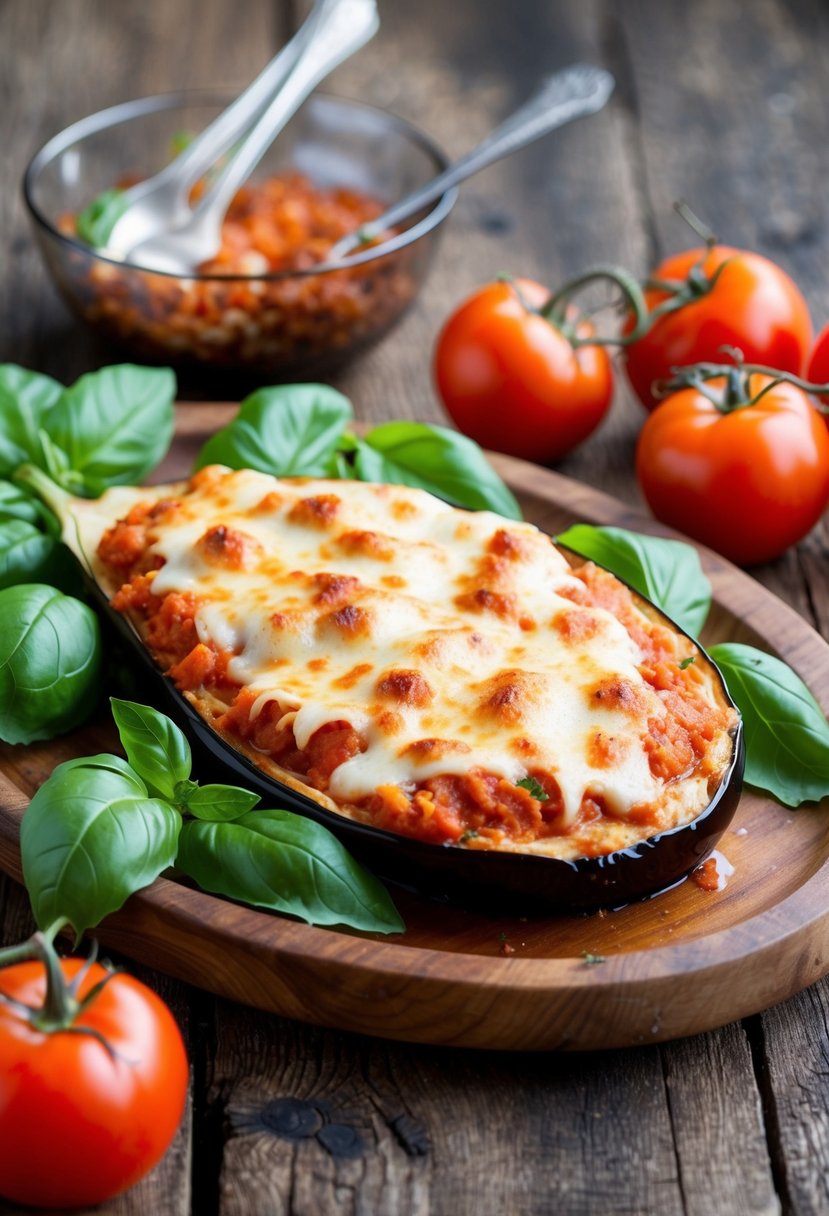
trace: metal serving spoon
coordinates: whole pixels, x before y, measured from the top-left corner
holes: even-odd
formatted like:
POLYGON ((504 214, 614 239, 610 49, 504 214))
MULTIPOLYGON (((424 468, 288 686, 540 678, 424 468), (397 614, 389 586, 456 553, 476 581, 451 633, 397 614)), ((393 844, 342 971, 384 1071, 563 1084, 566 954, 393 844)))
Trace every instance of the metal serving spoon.
POLYGON ((317 0, 308 17, 299 30, 241 94, 189 143, 186 149, 160 171, 125 191, 123 198, 126 209, 111 230, 105 251, 108 256, 122 257, 155 234, 186 221, 190 213, 189 199, 192 189, 223 155, 227 154, 261 114, 265 106, 284 83, 329 0, 317 0))
POLYGON ((414 214, 464 180, 487 166, 557 128, 579 117, 597 112, 605 105, 613 90, 616 81, 608 71, 592 65, 573 65, 547 78, 534 95, 471 151, 429 182, 408 195, 369 224, 365 224, 336 243, 326 256, 325 265, 333 264, 414 214))
MULTIPOLYGON (((205 172, 205 149, 186 163, 181 178, 171 172, 174 184, 142 199, 147 206, 136 227, 137 239, 131 239, 128 227, 120 228, 129 217, 129 210, 116 225, 105 251, 148 269, 186 275, 217 252, 221 243, 221 224, 230 201, 295 111, 325 76, 370 40, 380 26, 375 0, 320 0, 299 33, 250 87, 256 91, 232 118, 233 105, 222 116, 222 152, 260 111, 243 142, 225 166, 218 170, 202 197, 192 209, 186 202, 190 187, 205 172), (274 81, 280 86, 270 102, 262 110, 262 98, 273 91, 274 81), (201 165, 201 172, 193 176, 193 164, 201 165), (282 53, 287 56, 277 70, 282 53), (269 80, 259 86, 266 72, 269 80), (227 130, 236 132, 228 141, 227 130), (139 223, 147 225, 141 233, 139 223), (182 192, 181 181, 188 183, 182 192)), ((209 142, 208 150, 221 141, 209 142)), ((206 165, 214 164, 215 155, 206 165)), ((171 167, 181 164, 181 157, 171 167)))

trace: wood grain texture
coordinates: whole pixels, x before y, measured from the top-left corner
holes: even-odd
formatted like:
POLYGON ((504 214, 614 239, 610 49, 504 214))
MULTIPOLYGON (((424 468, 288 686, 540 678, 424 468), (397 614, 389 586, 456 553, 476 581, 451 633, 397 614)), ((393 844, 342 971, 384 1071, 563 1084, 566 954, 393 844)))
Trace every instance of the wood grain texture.
POLYGON ((588 1055, 575 1060, 533 1056, 521 1058, 408 1048, 319 1030, 303 1036, 291 1025, 279 1022, 280 1034, 270 1038, 264 1018, 223 1007, 213 1097, 223 1107, 227 1129, 221 1211, 245 1213, 290 1210, 300 1216, 370 1213, 445 1214, 476 1211, 481 1216, 500 1216, 504 1213, 652 1212, 680 1214, 683 1208, 659 1054, 653 1048, 614 1056, 588 1055), (620 1123, 626 1128, 623 1146, 616 1138, 620 1123))

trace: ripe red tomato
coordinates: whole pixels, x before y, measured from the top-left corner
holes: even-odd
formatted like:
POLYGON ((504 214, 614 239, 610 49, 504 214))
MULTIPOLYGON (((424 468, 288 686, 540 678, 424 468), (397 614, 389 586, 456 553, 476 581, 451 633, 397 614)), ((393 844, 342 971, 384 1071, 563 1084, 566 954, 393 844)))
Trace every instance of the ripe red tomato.
MULTIPOLYGON (((542 463, 556 461, 589 436, 603 418, 612 400, 613 382, 610 360, 603 346, 588 345, 574 347, 563 332, 533 310, 545 304, 550 292, 532 280, 518 280, 516 285, 497 281, 477 291, 452 314, 438 337, 434 359, 434 380, 445 409, 459 429, 485 447, 542 463)), ((594 331, 587 323, 575 323, 577 337, 590 337, 594 331)))
MULTIPOLYGON (((13 1202, 51 1207, 94 1206, 134 1184, 159 1161, 172 1139, 182 1117, 188 1084, 188 1064, 180 1032, 167 1006, 154 993, 132 977, 120 973, 113 976, 73 1025, 97 1031, 110 1047, 89 1034, 58 1030, 48 1034, 36 1029, 10 1005, 0 1002, 0 1192, 13 1202)), ((25 962, 0 970, 0 992, 34 1007, 43 1004, 46 974, 42 962, 25 962)), ((95 963, 80 986, 80 998, 108 973, 95 963)), ((64 975, 69 981, 83 963, 75 957, 61 962, 64 975)))
MULTIPOLYGON (((800 375, 806 363, 813 334, 807 304, 793 280, 781 269, 762 255, 717 245, 708 250, 696 248, 668 258, 653 271, 652 280, 687 282, 694 298, 677 309, 666 313, 639 339, 624 350, 624 361, 630 382, 645 407, 651 410, 659 401, 651 389, 655 382, 669 380, 672 368, 705 361, 722 362, 724 345, 741 350, 745 361, 800 375), (704 285, 726 261, 713 287, 706 292, 704 285)), ((671 297, 667 291, 649 289, 644 293, 649 312, 671 297)))
MULTIPOLYGON (((829 432, 806 394, 789 383, 779 383, 755 403, 722 412, 696 387, 683 388, 670 396, 648 417, 640 433, 636 457, 636 474, 647 501, 656 518, 713 548, 736 563, 746 565, 772 560, 808 533, 829 504, 829 432)), ((755 374, 750 377, 749 394, 753 399, 772 378, 755 374)), ((725 389, 725 377, 709 380, 705 388, 716 393, 725 389)))
MULTIPOLYGON (((810 359, 806 379, 815 384, 829 384, 829 324, 823 328, 817 338, 810 359)), ((826 403, 829 399, 829 394, 821 396, 821 400, 826 403)), ((824 415, 825 420, 829 426, 829 416, 824 415)))

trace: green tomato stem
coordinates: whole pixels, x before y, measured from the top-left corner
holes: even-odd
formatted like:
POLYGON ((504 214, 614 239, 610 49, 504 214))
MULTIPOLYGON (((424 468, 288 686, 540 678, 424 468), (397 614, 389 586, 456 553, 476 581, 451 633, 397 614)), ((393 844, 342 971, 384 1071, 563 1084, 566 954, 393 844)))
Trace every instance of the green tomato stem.
POLYGON ((539 314, 564 333, 575 349, 584 346, 626 346, 639 339, 645 330, 648 319, 647 308, 641 288, 636 278, 623 268, 613 265, 598 265, 588 269, 565 284, 551 296, 542 308, 538 310, 539 314), (627 334, 613 337, 592 336, 581 338, 576 335, 577 323, 568 319, 567 313, 573 296, 586 285, 599 281, 610 282, 619 288, 633 315, 633 326, 627 334))
MULTIPOLYGON (((705 396, 724 414, 755 405, 769 392, 782 383, 790 384, 804 392, 817 396, 829 393, 829 384, 817 384, 787 372, 764 365, 743 363, 740 351, 732 352, 735 362, 731 364, 703 362, 685 367, 673 368, 674 376, 660 385, 660 396, 689 387, 694 387, 705 396), (726 378, 725 392, 719 398, 705 388, 706 382, 716 378, 726 378), (756 394, 751 394, 751 378, 754 374, 771 378, 756 394)), ((822 413, 827 413, 827 407, 816 401, 815 408, 822 413)))
POLYGON ((113 1050, 100 1033, 90 1028, 75 1025, 77 1019, 96 998, 116 972, 110 971, 90 989, 83 998, 78 999, 78 992, 97 956, 97 943, 93 943, 89 955, 70 982, 66 980, 60 960, 53 943, 58 933, 70 923, 66 918, 60 918, 43 930, 38 930, 25 942, 0 950, 0 968, 26 961, 38 961, 43 964, 46 974, 46 991, 43 1003, 40 1007, 33 1007, 1 993, 0 1000, 36 1029, 46 1034, 68 1032, 88 1035, 98 1040, 113 1055, 113 1050))
POLYGON ((709 226, 702 220, 696 214, 684 200, 676 200, 673 205, 674 210, 692 229, 704 242, 709 249, 717 244, 717 236, 709 226))

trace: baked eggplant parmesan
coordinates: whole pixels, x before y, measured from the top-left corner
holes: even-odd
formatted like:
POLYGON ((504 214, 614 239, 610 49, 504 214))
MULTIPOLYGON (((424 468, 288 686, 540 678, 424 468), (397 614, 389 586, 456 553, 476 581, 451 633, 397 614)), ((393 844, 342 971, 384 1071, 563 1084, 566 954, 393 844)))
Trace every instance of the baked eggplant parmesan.
MULTIPOLYGON (((418 489, 347 481, 283 479, 213 465, 178 485, 111 489, 95 502, 75 501, 76 547, 113 610, 131 623, 154 662, 213 733, 264 778, 272 794, 295 795, 330 821, 364 830, 357 837, 411 843, 414 871, 430 857, 478 856, 481 875, 496 856, 560 862, 593 876, 585 901, 558 889, 553 866, 542 869, 550 900, 579 907, 642 894, 675 880, 704 858, 733 812, 739 785, 738 717, 714 665, 691 640, 646 601, 601 567, 565 555, 537 527, 454 508, 418 489), (663 847, 670 865, 640 865, 633 886, 621 880, 620 861, 649 852, 687 827, 694 836, 685 848, 663 847)), ((527 887, 526 871, 507 886, 527 887)))

